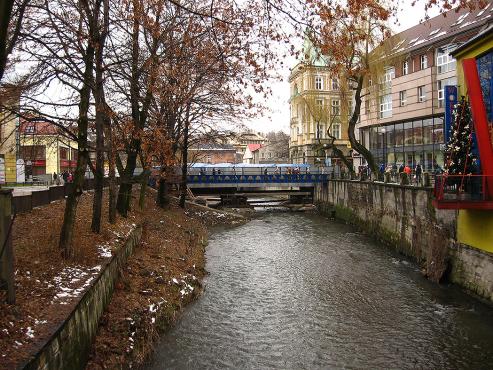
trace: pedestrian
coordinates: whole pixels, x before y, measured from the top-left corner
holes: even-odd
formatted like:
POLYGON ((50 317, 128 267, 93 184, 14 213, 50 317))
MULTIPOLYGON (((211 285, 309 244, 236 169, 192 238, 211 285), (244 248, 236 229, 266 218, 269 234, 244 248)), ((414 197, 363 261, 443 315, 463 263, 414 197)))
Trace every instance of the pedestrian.
POLYGON ((74 179, 74 176, 72 172, 70 171, 69 170, 68 177, 68 182, 72 183, 74 179))
POLYGON ((416 166, 415 169, 416 185, 422 185, 422 168, 419 162, 416 166))
POLYGON ((217 174, 220 175, 221 175, 221 171, 222 170, 218 169, 217 174))
POLYGON ((410 166, 408 165, 407 164, 404 168, 404 172, 406 175, 409 181, 411 179, 411 175, 412 171, 410 166))
POLYGON ((68 181, 68 173, 66 170, 62 172, 62 177, 64 181, 64 183, 67 183, 68 181))
POLYGON ((53 174, 53 180, 55 183, 58 177, 57 173, 55 171, 53 174))
POLYGON ((396 163, 394 161, 394 165, 393 163, 391 173, 392 177, 392 181, 397 182, 397 178, 398 168, 396 163))
POLYGON ((212 170, 212 174, 215 176, 216 175, 216 171, 214 167, 212 170))
POLYGON ((404 164, 402 164, 399 166, 398 173, 400 174, 404 172, 404 167, 405 169, 404 164))
POLYGON ((268 173, 267 168, 265 168, 264 171, 264 175, 267 175, 268 173))

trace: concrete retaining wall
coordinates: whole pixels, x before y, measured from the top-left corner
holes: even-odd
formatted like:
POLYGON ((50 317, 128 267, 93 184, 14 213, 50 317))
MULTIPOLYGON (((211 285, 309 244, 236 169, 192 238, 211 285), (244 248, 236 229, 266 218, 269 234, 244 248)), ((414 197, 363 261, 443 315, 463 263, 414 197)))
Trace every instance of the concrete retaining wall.
POLYGON ((19 368, 32 369, 84 369, 88 358, 92 343, 96 335, 100 318, 109 302, 119 275, 119 270, 125 265, 128 258, 132 253, 134 248, 140 241, 142 233, 142 227, 138 226, 131 234, 128 240, 104 267, 93 283, 84 294, 69 316, 39 350, 37 354, 19 368))
POLYGON ((455 239, 457 219, 457 212, 452 210, 437 210, 432 205, 432 189, 375 182, 365 182, 345 180, 331 180, 327 183, 315 187, 314 202, 321 211, 355 225, 401 252, 412 257, 420 264, 431 279, 437 281, 445 274, 452 281, 483 297, 493 301, 493 255, 467 246, 458 244, 455 239))

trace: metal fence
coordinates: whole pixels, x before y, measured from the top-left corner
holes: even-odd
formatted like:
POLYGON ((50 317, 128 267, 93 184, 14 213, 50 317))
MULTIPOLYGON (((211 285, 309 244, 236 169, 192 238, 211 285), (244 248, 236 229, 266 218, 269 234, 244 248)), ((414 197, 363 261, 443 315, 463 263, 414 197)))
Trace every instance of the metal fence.
MULTIPOLYGON (((13 197, 12 202, 13 212, 18 213, 29 212, 34 208, 49 204, 54 201, 64 199, 72 191, 73 183, 67 183, 63 185, 51 186, 44 190, 33 191, 29 194, 16 196, 13 197)), ((94 190, 94 179, 85 179, 83 187, 84 190, 94 190)))

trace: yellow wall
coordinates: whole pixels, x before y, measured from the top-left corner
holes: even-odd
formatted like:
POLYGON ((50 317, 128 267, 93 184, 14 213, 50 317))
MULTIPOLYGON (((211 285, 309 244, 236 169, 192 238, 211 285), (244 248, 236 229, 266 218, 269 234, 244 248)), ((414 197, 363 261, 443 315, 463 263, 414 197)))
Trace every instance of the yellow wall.
MULTIPOLYGON (((70 148, 76 149, 78 147, 76 142, 65 138, 60 138, 57 140, 55 136, 36 136, 33 140, 32 136, 21 137, 21 146, 40 145, 45 145, 46 163, 46 174, 52 174, 55 172, 60 173, 58 149, 61 147, 70 148)), ((69 150, 69 157, 71 156, 71 152, 69 150)))
POLYGON ((459 213, 457 225, 457 240, 462 243, 483 250, 493 253, 493 211, 465 210, 460 210, 459 213))
MULTIPOLYGON (((457 240, 462 243, 479 249, 493 253, 493 211, 465 210, 460 210, 457 222, 457 240)), ((459 95, 467 96, 467 88, 464 77, 462 65, 462 59, 474 58, 492 49, 493 49, 493 35, 489 35, 479 40, 462 51, 456 56, 457 60, 458 73, 459 95)))
POLYGON ((0 116, 0 135, 1 137, 0 154, 3 154, 5 159, 5 178, 6 182, 16 182, 16 139, 15 135, 16 125, 18 121, 17 117, 11 115, 10 117, 3 113, 0 116))

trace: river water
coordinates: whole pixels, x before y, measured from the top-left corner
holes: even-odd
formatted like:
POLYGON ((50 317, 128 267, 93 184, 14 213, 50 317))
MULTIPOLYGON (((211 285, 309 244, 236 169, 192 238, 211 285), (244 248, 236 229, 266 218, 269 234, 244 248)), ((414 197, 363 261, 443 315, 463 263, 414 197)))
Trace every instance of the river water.
POLYGON ((330 369, 334 368, 381 369, 493 369, 493 309, 463 293, 456 287, 435 285, 422 277, 416 265, 346 225, 312 214, 265 212, 261 217, 235 229, 217 231, 212 235, 207 251, 207 269, 210 273, 206 280, 206 289, 202 297, 188 308, 174 329, 161 339, 149 369, 211 369, 218 368, 241 369, 330 369))

